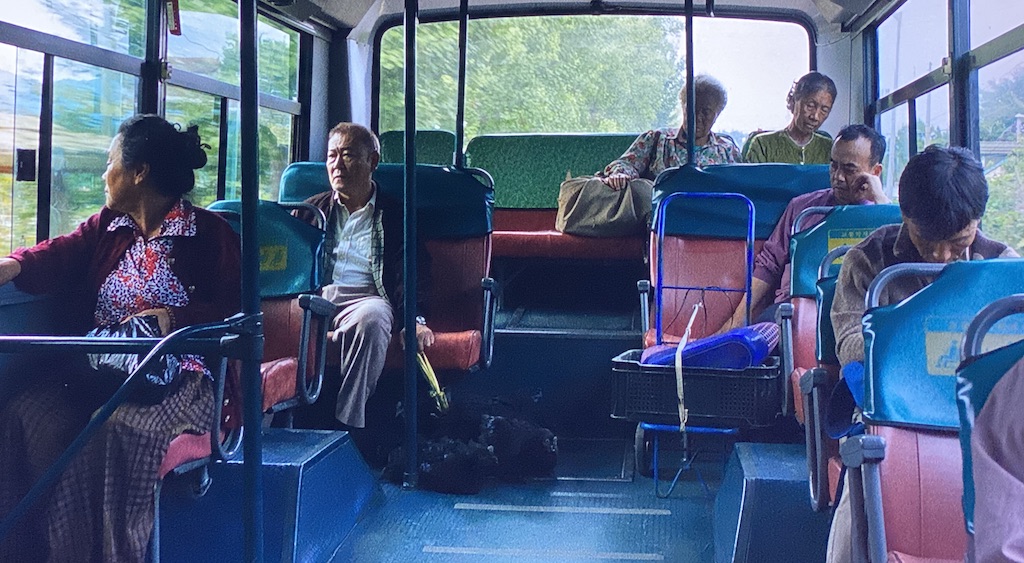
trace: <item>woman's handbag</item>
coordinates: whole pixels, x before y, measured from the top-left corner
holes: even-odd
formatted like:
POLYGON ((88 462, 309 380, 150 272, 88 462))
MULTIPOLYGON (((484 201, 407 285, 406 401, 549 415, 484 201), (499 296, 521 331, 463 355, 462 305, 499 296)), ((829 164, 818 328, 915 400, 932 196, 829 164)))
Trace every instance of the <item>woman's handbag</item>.
POLYGON ((648 226, 652 207, 653 181, 645 179, 632 179, 622 190, 614 190, 597 177, 585 176, 566 180, 561 184, 558 199, 558 208, 555 229, 564 233, 592 237, 618 237, 642 234, 648 226))
MULTIPOLYGON (((157 360, 146 373, 141 374, 142 379, 128 397, 133 402, 145 404, 157 404, 169 395, 179 384, 180 362, 175 355, 165 355, 157 360)), ((144 356, 127 353, 88 354, 89 365, 93 373, 85 383, 97 391, 113 393, 140 364, 144 356)), ((162 337, 157 317, 152 315, 129 317, 126 321, 97 328, 87 333, 86 337, 108 337, 127 338, 162 337)))

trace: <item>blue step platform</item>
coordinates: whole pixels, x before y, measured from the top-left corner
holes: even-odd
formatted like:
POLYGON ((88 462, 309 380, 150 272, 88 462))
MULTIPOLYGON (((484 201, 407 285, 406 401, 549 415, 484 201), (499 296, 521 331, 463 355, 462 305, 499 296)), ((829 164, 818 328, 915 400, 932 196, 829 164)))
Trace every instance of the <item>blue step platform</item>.
MULTIPOLYGON (((267 429, 263 436, 264 538, 264 554, 268 561, 299 562, 328 560, 353 527, 363 511, 379 491, 374 477, 355 447, 347 432, 280 429, 267 429)), ((190 479, 169 479, 164 486, 160 501, 161 557, 164 562, 207 561, 220 563, 241 560, 244 553, 242 516, 243 492, 243 465, 240 461, 213 464, 209 469, 212 483, 206 495, 195 499, 189 492, 190 479)))
POLYGON ((715 563, 734 563, 811 562, 824 561, 830 521, 828 512, 816 513, 810 507, 805 449, 803 445, 781 444, 737 443, 727 465, 714 507, 715 563))

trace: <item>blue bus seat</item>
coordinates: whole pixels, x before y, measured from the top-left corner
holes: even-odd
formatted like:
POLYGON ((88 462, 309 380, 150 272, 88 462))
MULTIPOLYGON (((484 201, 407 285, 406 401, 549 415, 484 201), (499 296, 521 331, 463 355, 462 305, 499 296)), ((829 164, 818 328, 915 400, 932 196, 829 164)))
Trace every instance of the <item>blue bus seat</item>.
MULTIPOLYGON (((908 425, 941 429, 959 429, 959 420, 954 393, 956 368, 959 363, 959 344, 968 324, 977 312, 996 299, 1024 291, 1024 259, 998 259, 994 260, 956 262, 946 266, 934 282, 902 302, 869 309, 863 317, 866 373, 863 411, 866 419, 878 425, 908 425)), ((1024 323, 1008 319, 994 326, 985 344, 995 348, 1024 338, 1024 323)))
MULTIPOLYGON (((431 259, 431 271, 434 282, 429 299, 431 315, 428 321, 436 336, 435 344, 426 351, 434 369, 467 371, 490 364, 493 347, 493 320, 494 308, 493 283, 490 279, 491 232, 494 192, 488 177, 478 171, 433 165, 417 165, 418 215, 418 235, 423 237, 431 259)), ((299 162, 290 164, 282 175, 280 197, 287 202, 300 202, 313 195, 331 189, 324 162, 299 162)), ((381 164, 375 171, 373 177, 382 192, 401 200, 404 186, 404 166, 395 164, 381 164)), ((396 368, 402 366, 402 353, 396 337, 389 349, 387 367, 396 368)), ((329 362, 337 362, 341 355, 333 342, 328 348, 329 362)))
MULTIPOLYGON (((953 559, 961 559, 967 547, 961 499, 963 489, 958 416, 954 376, 959 360, 959 344, 969 322, 985 305, 1001 297, 1024 291, 1024 259, 1002 259, 946 264, 932 283, 899 303, 877 306, 879 295, 884 295, 886 283, 901 276, 927 276, 937 265, 897 265, 882 272, 869 289, 867 301, 870 307, 863 318, 865 345, 864 420, 868 434, 849 438, 841 447, 841 455, 851 474, 851 502, 863 509, 863 520, 854 522, 854 548, 868 551, 873 561, 890 555, 953 559)), ((995 325, 985 345, 989 348, 1017 341, 1024 335, 1024 324, 1007 319, 995 325)))
POLYGON ((637 136, 628 134, 495 134, 476 136, 468 142, 466 153, 470 165, 485 169, 493 175, 496 189, 496 207, 494 217, 493 252, 496 258, 598 259, 642 261, 645 251, 644 236, 594 238, 565 234, 555 230, 559 188, 568 173, 575 177, 594 174, 624 153, 637 136))
MULTIPOLYGON (((675 203, 667 210, 663 254, 665 262, 664 282, 666 286, 741 288, 745 285, 746 265, 745 258, 746 208, 729 201, 684 199, 675 203)), ((823 165, 809 166, 778 164, 735 164, 712 166, 702 169, 684 167, 665 170, 657 179, 654 190, 655 209, 664 196, 678 192, 738 193, 750 199, 755 207, 755 254, 774 228, 789 201, 795 196, 829 186, 828 167, 823 165)), ((667 313, 663 318, 664 339, 669 342, 678 341, 694 304, 702 301, 704 306, 694 325, 690 338, 700 338, 714 332, 730 317, 739 301, 740 294, 711 291, 672 291, 665 294, 662 305, 667 313)), ((657 267, 655 245, 651 243, 651 279, 655 278, 657 267)), ((656 336, 648 329, 644 343, 645 347, 654 344, 656 336)))
MULTIPOLYGON (((966 331, 962 353, 962 362, 957 371, 957 394, 960 419, 960 441, 963 459, 963 507, 967 532, 972 535, 976 534, 975 513, 975 478, 972 439, 975 427, 998 428, 997 432, 1013 434, 1005 428, 1006 420, 987 420, 993 414, 985 409, 989 397, 996 391, 1006 396, 1008 385, 1019 386, 1019 382, 1024 380, 1024 340, 981 354, 981 345, 992 325, 1006 316, 1024 314, 1024 294, 1018 294, 995 301, 980 312, 971 323, 966 331)), ((983 550, 1000 546, 1008 539, 1000 532, 1013 518, 1000 512, 1000 506, 991 506, 983 500, 981 506, 980 529, 983 540, 978 542, 983 550)), ((993 471, 1004 474, 1007 480, 1020 480, 1019 472, 1000 467, 988 469, 982 473, 982 479, 991 476, 993 471)), ((989 464, 1015 460, 1015 453, 996 451, 985 452, 991 458, 989 464)), ((1009 493, 1007 483, 978 483, 980 488, 999 493, 1009 493)), ((994 553, 978 553, 975 560, 990 560, 994 553)), ((987 444, 981 443, 978 447, 986 448, 987 444)), ((1012 485, 1019 489, 1019 482, 1012 485)))
MULTIPOLYGON (((327 318, 334 307, 315 294, 321 285, 325 232, 293 217, 288 210, 275 202, 260 200, 257 207, 259 215, 260 281, 261 308, 264 328, 264 352, 261 367, 263 382, 263 409, 270 414, 313 402, 318 395, 324 372, 327 318)), ((241 210, 241 202, 237 200, 213 202, 208 209, 220 212, 237 228, 241 210)))
POLYGON ((816 284, 815 311, 813 328, 816 341, 815 367, 808 369, 798 366, 793 370, 789 382, 793 390, 796 417, 804 426, 811 506, 816 511, 825 510, 834 499, 842 464, 839 458, 838 442, 828 436, 824 429, 824 411, 826 400, 839 378, 839 366, 835 354, 835 339, 830 317, 830 312, 836 286, 837 272, 831 265, 851 247, 843 245, 827 253, 820 261, 818 271, 820 278, 816 284))
MULTIPOLYGON (((856 244, 881 225, 900 223, 901 217, 898 205, 881 205, 834 206, 824 216, 814 213, 808 213, 797 219, 790 242, 790 307, 784 308, 779 319, 782 331, 780 361, 784 373, 790 377, 794 398, 799 397, 799 375, 818 365, 814 345, 817 338, 817 324, 816 285, 821 277, 822 260, 830 251, 843 246, 856 244), (802 219, 818 219, 817 223, 805 228, 808 222, 802 219)), ((798 422, 804 423, 803 401, 794 400, 794 412, 798 422)), ((838 258, 829 267, 835 274, 842 259, 838 258)))
MULTIPOLYGON (((418 163, 425 164, 448 165, 452 163, 456 149, 456 138, 454 133, 444 130, 417 130, 415 136, 416 159, 418 163)), ((379 139, 381 147, 380 159, 381 163, 404 163, 405 139, 405 132, 400 130, 381 132, 379 139)))

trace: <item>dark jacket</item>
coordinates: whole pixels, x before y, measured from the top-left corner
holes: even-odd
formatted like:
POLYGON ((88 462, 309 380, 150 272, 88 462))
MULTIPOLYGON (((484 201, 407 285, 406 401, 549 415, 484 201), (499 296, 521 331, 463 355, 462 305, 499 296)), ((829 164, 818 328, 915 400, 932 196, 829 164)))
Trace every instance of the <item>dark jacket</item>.
MULTIPOLYGON (((404 325, 404 256, 405 242, 403 236, 404 206, 402 201, 385 195, 375 183, 376 201, 373 220, 371 267, 378 293, 390 302, 394 310, 395 330, 401 330, 404 325)), ((325 245, 328 255, 324 270, 329 277, 334 271, 334 260, 333 251, 336 247, 333 225, 341 206, 334 196, 333 191, 326 191, 308 198, 306 202, 322 210, 328 219, 327 239, 325 245)), ((429 318, 428 299, 431 282, 431 260, 422 237, 417 240, 417 310, 419 315, 429 318)), ((312 224, 314 220, 312 213, 297 211, 297 217, 312 224)))

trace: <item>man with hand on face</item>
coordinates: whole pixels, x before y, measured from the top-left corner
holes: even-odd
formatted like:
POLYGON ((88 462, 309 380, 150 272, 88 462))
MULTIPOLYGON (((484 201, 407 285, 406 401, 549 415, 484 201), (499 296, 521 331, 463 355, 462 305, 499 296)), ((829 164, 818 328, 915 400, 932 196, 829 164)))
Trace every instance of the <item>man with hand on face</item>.
MULTIPOLYGON (((883 191, 880 176, 882 172, 882 161, 886 146, 885 139, 873 129, 865 125, 855 124, 844 127, 838 134, 831 149, 830 166, 830 187, 798 196, 790 201, 774 230, 755 259, 751 289, 752 319, 756 319, 771 299, 775 304, 787 301, 790 291, 790 263, 789 248, 793 224, 800 213, 810 207, 887 203, 891 202, 883 191)), ((717 332, 721 333, 743 325, 747 298, 743 296, 733 314, 717 332)), ((761 316, 762 320, 773 321, 766 310, 761 316)))
MULTIPOLYGON (((850 386, 863 386, 864 340, 862 326, 867 289, 878 274, 887 267, 902 263, 948 263, 960 260, 977 260, 1018 256, 1012 248, 984 236, 978 228, 987 204, 988 190, 983 168, 970 152, 962 148, 946 148, 933 145, 911 158, 899 180, 899 201, 903 224, 880 227, 845 255, 838 279, 831 315, 843 377, 831 399, 827 419, 853 421, 860 417, 850 410, 854 401, 850 386), (837 395, 846 395, 847 401, 837 400, 837 395)), ((844 563, 851 560, 849 486, 844 486, 842 496, 837 504, 829 539, 827 558, 828 563, 844 563)), ((928 285, 932 279, 924 277, 902 277, 888 285, 881 299, 882 305, 899 302, 928 285)), ((847 428, 829 431, 835 434, 852 431, 855 425, 851 422, 847 428)))
MULTIPOLYGON (((326 269, 331 275, 331 283, 323 288, 322 296, 340 308, 333 320, 330 338, 341 344, 341 385, 335 410, 337 420, 349 427, 362 428, 365 424, 365 402, 373 392, 384 367, 387 350, 395 323, 400 327, 404 319, 403 238, 403 202, 381 193, 371 176, 380 159, 380 142, 371 131, 358 124, 342 122, 330 130, 326 165, 332 190, 312 196, 305 201, 322 210, 328 218, 326 247, 329 251, 326 269)), ((434 343, 434 335, 425 322, 426 303, 430 282, 430 256, 421 241, 418 245, 417 298, 416 336, 420 352, 434 343)), ((312 222, 312 214, 299 212, 299 218, 312 222)))

